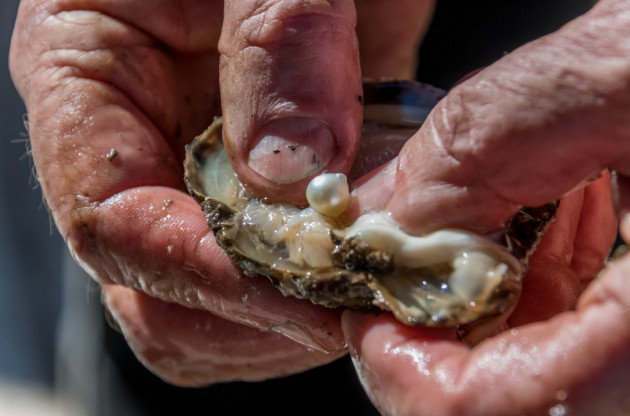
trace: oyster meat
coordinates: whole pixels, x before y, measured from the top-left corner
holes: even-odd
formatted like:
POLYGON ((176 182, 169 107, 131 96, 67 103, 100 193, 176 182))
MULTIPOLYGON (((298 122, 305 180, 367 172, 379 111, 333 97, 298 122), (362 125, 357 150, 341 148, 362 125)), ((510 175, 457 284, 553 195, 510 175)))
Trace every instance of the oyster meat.
MULTIPOLYGON (((284 294, 304 298, 329 307, 378 308, 393 312, 397 319, 409 325, 454 326, 480 322, 510 312, 520 294, 522 276, 530 253, 555 214, 555 204, 521 211, 506 227, 506 231, 499 241, 463 230, 448 229, 421 236, 408 235, 384 212, 369 212, 348 224, 343 216, 324 215, 316 209, 266 203, 250 196, 232 169, 221 143, 222 122, 217 120, 187 147, 185 166, 187 188, 200 204, 219 245, 242 267, 247 275, 266 275, 284 294)), ((366 85, 363 138, 360 146, 376 146, 385 142, 386 149, 375 159, 358 161, 349 177, 356 178, 395 155, 406 139, 412 135, 443 93, 426 85, 410 82, 366 85)), ((345 177, 334 175, 345 182, 345 177)))

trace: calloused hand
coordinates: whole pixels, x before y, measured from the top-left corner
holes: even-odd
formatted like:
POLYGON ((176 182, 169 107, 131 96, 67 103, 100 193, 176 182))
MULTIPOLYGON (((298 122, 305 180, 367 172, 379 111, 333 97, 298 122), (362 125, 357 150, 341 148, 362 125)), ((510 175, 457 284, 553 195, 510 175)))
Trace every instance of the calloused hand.
POLYGON ((523 295, 513 315, 490 337, 473 347, 459 340, 454 331, 407 328, 387 316, 344 311, 343 327, 361 378, 374 403, 386 415, 514 415, 529 414, 614 415, 630 413, 630 290, 627 283, 630 272, 630 256, 626 255, 601 271, 616 234, 617 218, 625 241, 630 241, 630 1, 608 0, 553 34, 523 46, 452 90, 388 169, 371 179, 365 189, 391 190, 384 207, 409 230, 419 232, 449 226, 485 231, 499 228, 521 205, 536 206, 561 197, 558 217, 540 243, 524 279, 523 295), (609 169, 616 170, 616 192, 611 191, 609 169))
POLYGON ((409 78, 413 74, 417 45, 430 17, 433 1, 404 0, 395 8, 370 0, 354 2, 349 0, 249 1, 63 0, 59 1, 23 0, 20 5, 9 61, 13 79, 27 106, 33 157, 42 189, 57 226, 76 260, 103 286, 104 299, 136 355, 152 370, 172 383, 191 386, 236 379, 256 380, 298 372, 332 360, 346 353, 339 312, 283 296, 264 279, 249 278, 218 248, 198 205, 185 192, 182 166, 184 147, 220 113, 224 116, 226 146, 238 175, 258 193, 294 203, 302 198, 307 181, 320 170, 349 171, 356 149, 361 123, 361 76, 409 78), (293 139, 312 153, 269 161, 270 149, 282 144, 293 139), (373 31, 374 22, 383 20, 378 35, 373 31), (320 164, 309 163, 314 152, 320 164), (359 67, 359 43, 363 59, 359 67))

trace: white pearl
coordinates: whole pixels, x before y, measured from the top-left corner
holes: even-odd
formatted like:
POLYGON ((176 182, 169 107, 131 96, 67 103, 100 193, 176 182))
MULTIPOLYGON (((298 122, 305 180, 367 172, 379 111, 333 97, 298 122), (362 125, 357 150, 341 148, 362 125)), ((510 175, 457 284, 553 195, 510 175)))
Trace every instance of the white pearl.
POLYGON ((346 176, 341 173, 324 173, 312 179, 307 188, 306 193, 307 200, 311 208, 323 215, 336 217, 343 213, 347 207, 350 201, 349 189, 346 176))

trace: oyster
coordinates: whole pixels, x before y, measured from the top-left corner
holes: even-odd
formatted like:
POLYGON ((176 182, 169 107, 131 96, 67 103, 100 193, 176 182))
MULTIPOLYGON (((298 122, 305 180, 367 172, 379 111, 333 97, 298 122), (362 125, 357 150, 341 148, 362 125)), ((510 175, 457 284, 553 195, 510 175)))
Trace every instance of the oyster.
MULTIPOLYGON (((260 274, 266 276, 285 294, 307 299, 329 307, 378 308, 393 312, 397 319, 409 325, 454 326, 479 322, 511 311, 520 293, 522 276, 529 254, 555 213, 555 205, 520 212, 510 223, 501 243, 464 230, 447 229, 421 236, 407 235, 385 212, 373 212, 362 215, 351 223, 346 223, 343 216, 317 209, 267 203, 251 197, 232 169, 221 143, 222 122, 217 120, 187 147, 185 166, 187 188, 200 204, 219 245, 250 275, 260 274)), ((391 158, 418 127, 441 96, 440 91, 418 83, 405 82, 366 86, 365 117, 362 147, 386 143, 384 155, 376 160, 359 160, 350 176, 357 177, 391 158), (390 101, 389 96, 407 101, 390 101)), ((344 175, 334 175, 333 181, 345 181, 344 175)), ((333 188, 341 186, 335 182, 333 188)))

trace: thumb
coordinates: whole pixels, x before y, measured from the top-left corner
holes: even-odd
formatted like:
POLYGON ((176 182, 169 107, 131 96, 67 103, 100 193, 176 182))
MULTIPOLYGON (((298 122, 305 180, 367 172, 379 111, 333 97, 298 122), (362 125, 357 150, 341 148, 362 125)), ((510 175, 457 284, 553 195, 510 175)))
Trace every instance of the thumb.
POLYGON ((411 231, 420 232, 447 226, 454 226, 486 231, 500 227, 521 205, 536 206, 561 197, 598 176, 604 168, 616 169, 621 177, 630 175, 630 142, 627 138, 630 125, 627 115, 630 110, 630 21, 628 13, 619 13, 619 7, 628 2, 602 1, 592 10, 555 33, 523 46, 453 89, 436 107, 423 127, 401 152, 398 162, 394 191, 386 209, 411 231), (605 31, 616 36, 600 36, 605 31))
POLYGON ((255 192, 278 202, 303 202, 305 189, 311 178, 322 171, 348 173, 354 159, 360 135, 362 104, 362 91, 357 42, 355 34, 356 14, 352 0, 325 2, 311 0, 307 1, 272 1, 259 8, 253 2, 235 1, 225 2, 225 16, 219 47, 221 55, 220 78, 224 124, 224 144, 234 169, 243 183, 255 192))

